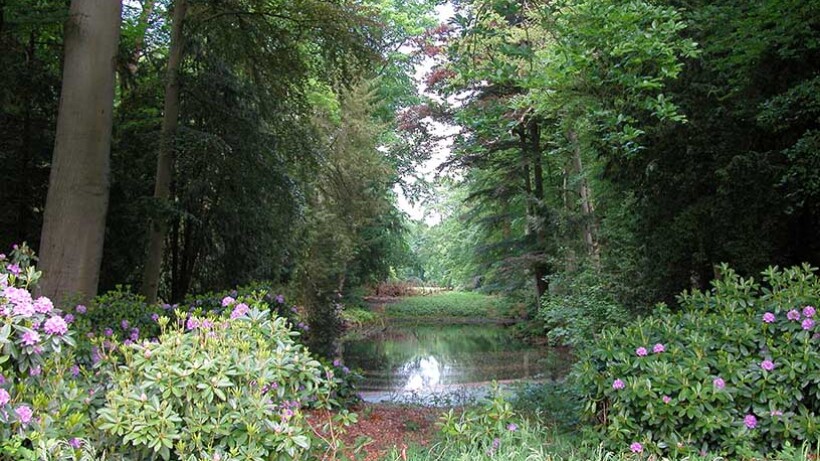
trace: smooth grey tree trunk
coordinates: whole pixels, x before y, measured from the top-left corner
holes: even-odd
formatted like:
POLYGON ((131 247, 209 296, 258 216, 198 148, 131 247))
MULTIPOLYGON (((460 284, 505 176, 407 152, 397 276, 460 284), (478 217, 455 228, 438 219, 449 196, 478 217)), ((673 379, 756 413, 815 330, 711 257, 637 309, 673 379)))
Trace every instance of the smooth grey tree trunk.
POLYGON ((115 72, 121 17, 121 2, 113 0, 72 0, 69 17, 65 25, 65 56, 62 86, 49 186, 46 202, 40 248, 40 268, 44 274, 40 286, 40 293, 59 301, 70 295, 79 295, 81 299, 88 299, 96 294, 102 257, 109 189, 109 171, 115 72))
MULTIPOLYGON (((166 73, 166 81, 163 118, 157 164, 154 198, 159 201, 169 200, 173 169, 174 138, 178 127, 180 101, 179 73, 184 47, 183 25, 188 6, 187 0, 176 0, 174 7, 169 57, 166 73)), ((164 217, 160 217, 151 222, 147 256, 144 268, 141 292, 149 303, 155 302, 157 298, 166 238, 168 231, 168 220, 164 217)))

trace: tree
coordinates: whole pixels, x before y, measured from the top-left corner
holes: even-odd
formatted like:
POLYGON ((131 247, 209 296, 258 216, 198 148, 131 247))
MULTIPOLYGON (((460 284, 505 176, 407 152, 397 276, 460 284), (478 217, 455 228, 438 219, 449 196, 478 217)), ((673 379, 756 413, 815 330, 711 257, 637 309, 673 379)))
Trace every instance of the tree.
MULTIPOLYGON (((183 56, 184 44, 183 28, 188 6, 187 0, 176 0, 174 6, 170 47, 166 75, 163 119, 157 163, 154 198, 160 201, 166 201, 170 195, 173 167, 174 138, 177 130, 180 105, 180 68, 183 56)), ((157 298, 168 225, 166 216, 162 216, 153 220, 150 229, 147 256, 144 266, 141 292, 149 303, 155 302, 157 298)))
POLYGON ((102 257, 109 188, 109 166, 114 94, 114 78, 120 25, 121 5, 117 0, 73 0, 65 27, 65 56, 63 80, 49 188, 46 203, 40 248, 41 260, 40 266, 45 275, 40 286, 42 293, 54 299, 75 293, 87 298, 96 294, 102 257))

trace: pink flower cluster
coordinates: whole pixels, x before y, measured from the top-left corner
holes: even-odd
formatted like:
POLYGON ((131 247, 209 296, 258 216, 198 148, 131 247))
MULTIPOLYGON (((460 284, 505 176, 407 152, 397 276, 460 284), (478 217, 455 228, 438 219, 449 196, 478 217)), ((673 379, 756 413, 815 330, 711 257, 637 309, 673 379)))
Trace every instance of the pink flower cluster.
MULTIPOLYGON (((656 343, 652 349, 653 353, 658 354, 662 353, 666 351, 665 345, 661 343, 656 343)), ((648 350, 644 347, 638 347, 636 350, 636 356, 643 357, 648 355, 648 350)))

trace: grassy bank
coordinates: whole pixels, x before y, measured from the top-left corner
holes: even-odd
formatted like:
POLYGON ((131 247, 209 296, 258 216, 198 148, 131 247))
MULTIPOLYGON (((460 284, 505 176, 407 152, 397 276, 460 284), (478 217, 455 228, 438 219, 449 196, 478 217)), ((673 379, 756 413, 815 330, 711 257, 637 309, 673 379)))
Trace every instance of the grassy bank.
POLYGON ((430 318, 441 319, 503 320, 516 317, 514 306, 501 297, 471 292, 448 291, 425 295, 400 298, 397 302, 385 304, 384 311, 387 317, 403 319, 407 318, 418 319, 430 318))

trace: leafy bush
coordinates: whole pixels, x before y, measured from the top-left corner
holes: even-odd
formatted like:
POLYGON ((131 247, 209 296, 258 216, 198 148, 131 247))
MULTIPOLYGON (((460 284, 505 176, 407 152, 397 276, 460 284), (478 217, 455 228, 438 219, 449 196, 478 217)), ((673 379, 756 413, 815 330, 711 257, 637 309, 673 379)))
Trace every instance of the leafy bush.
POLYGON ((497 386, 494 386, 491 396, 478 409, 469 409, 458 415, 452 408, 441 417, 440 425, 442 434, 447 442, 458 443, 464 443, 490 450, 497 448, 496 439, 508 432, 516 432, 521 422, 520 418, 516 418, 511 404, 503 396, 497 386))
POLYGON ((820 282, 814 269, 806 266, 784 270, 772 268, 764 272, 764 287, 751 279, 744 279, 724 265, 721 279, 714 282, 711 291, 684 293, 678 298, 682 311, 674 314, 662 308, 653 316, 641 319, 623 328, 608 329, 583 353, 575 371, 585 403, 585 416, 597 423, 601 434, 619 450, 638 443, 647 451, 679 456, 703 451, 752 456, 755 449, 765 452, 799 441, 816 444, 820 437, 820 331, 815 307, 820 299, 820 282))
POLYGON ((287 319, 297 326, 297 309, 286 302, 286 297, 277 290, 270 283, 257 282, 221 292, 211 292, 188 296, 181 306, 172 307, 192 312, 222 314, 226 309, 223 300, 227 297, 237 300, 254 297, 260 297, 267 305, 273 315, 287 319))
POLYGON ((13 249, 10 260, 4 255, 0 255, 0 327, 0 371, 11 368, 23 373, 40 368, 46 358, 66 345, 71 346, 74 342, 68 328, 71 319, 66 320, 60 310, 54 307, 52 301, 45 297, 34 298, 31 293, 41 275, 32 264, 35 260, 34 253, 24 244, 13 249))
POLYGON ((0 389, 0 460, 35 459, 37 453, 70 443, 71 450, 80 449, 79 438, 93 434, 94 405, 102 394, 99 376, 89 372, 75 363, 72 347, 74 343, 70 326, 75 316, 59 311, 46 297, 32 298, 31 293, 41 275, 33 264, 37 258, 25 244, 15 247, 9 260, 1 254, 0 281, 0 389))
POLYGON ((515 411, 522 414, 537 413, 542 422, 554 428, 564 430, 573 430, 577 429, 581 407, 581 400, 577 389, 572 382, 565 380, 559 381, 550 381, 535 383, 525 383, 516 387, 515 396, 511 402, 515 411))
POLYGON ((629 318, 629 312, 613 298, 611 288, 601 278, 588 270, 575 274, 560 274, 550 277, 550 289, 542 297, 538 317, 543 322, 547 337, 551 344, 577 346, 586 343, 605 327, 623 325, 629 318))
POLYGON ((323 369, 304 347, 296 343, 285 319, 271 317, 265 304, 258 300, 250 305, 235 303, 230 317, 189 317, 185 326, 188 332, 180 328, 167 328, 168 318, 160 318, 160 325, 165 328, 158 343, 145 342, 124 348, 124 363, 113 376, 113 388, 108 392, 106 405, 99 413, 101 420, 100 428, 143 451, 156 453, 168 460, 173 452, 177 459, 220 459, 267 460, 292 458, 310 447, 309 430, 300 409, 308 400, 326 398, 332 384, 330 370, 323 369))
MULTIPOLYGON (((106 338, 119 340, 127 344, 138 342, 142 339, 152 339, 158 337, 160 330, 156 320, 163 314, 167 315, 172 306, 167 306, 163 309, 160 305, 150 305, 146 303, 144 297, 130 291, 130 287, 124 286, 117 286, 115 290, 110 291, 96 297, 88 306, 82 305, 77 305, 71 308, 74 321, 73 327, 81 338, 92 338, 101 336, 106 338)), ((88 355, 89 341, 82 340, 79 345, 81 355, 88 355)))

